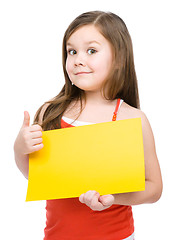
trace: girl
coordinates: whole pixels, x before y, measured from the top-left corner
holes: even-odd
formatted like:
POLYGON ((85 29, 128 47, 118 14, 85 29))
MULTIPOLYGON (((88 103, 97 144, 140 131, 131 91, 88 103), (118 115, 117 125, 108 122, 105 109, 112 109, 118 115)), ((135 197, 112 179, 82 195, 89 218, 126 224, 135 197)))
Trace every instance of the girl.
POLYGON ((145 181, 146 187, 145 191, 101 196, 94 189, 82 194, 79 198, 48 200, 46 205, 47 217, 44 240, 70 239, 85 240, 109 240, 134 239, 134 225, 131 205, 156 202, 160 198, 162 191, 162 182, 159 164, 157 159, 153 134, 149 123, 144 113, 140 110, 137 81, 134 65, 132 45, 131 39, 126 26, 122 19, 112 13, 97 11, 85 13, 76 18, 70 25, 65 33, 63 41, 63 67, 65 79, 65 84, 59 94, 53 99, 47 102, 40 107, 35 117, 34 125, 29 126, 30 118, 28 112, 24 112, 24 121, 21 129, 14 144, 15 158, 17 165, 27 179, 28 177, 28 164, 29 154, 39 150, 43 147, 42 138, 42 130, 50 130, 60 128, 71 127, 88 124, 92 124, 132 118, 141 118, 142 122, 145 165, 145 181))

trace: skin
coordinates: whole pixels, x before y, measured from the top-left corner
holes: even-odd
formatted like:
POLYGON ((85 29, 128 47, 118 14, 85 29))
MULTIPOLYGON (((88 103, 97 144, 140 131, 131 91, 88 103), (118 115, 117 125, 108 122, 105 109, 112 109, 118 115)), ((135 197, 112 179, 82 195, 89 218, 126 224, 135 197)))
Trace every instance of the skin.
MULTIPOLYGON (((100 33, 97 28, 92 25, 82 27, 72 34, 67 43, 67 52, 68 52, 66 64, 66 69, 70 79, 75 85, 85 91, 87 99, 87 103, 83 112, 78 120, 96 122, 96 123, 108 121, 108 115, 104 119, 104 112, 106 112, 107 100, 104 99, 100 92, 100 87, 111 69, 113 58, 112 49, 110 44, 100 33), (87 74, 75 75, 79 72, 87 72, 87 74)), ((125 103, 123 103, 121 107, 121 113, 119 113, 120 119, 125 119, 139 117, 142 119, 142 123, 144 147, 145 167, 146 179, 145 183, 146 187, 145 191, 141 192, 136 192, 130 193, 100 196, 95 190, 91 190, 83 194, 79 197, 80 202, 85 204, 93 210, 100 211, 110 207, 114 204, 131 205, 135 205, 145 203, 151 203, 155 202, 160 198, 162 191, 162 181, 160 169, 156 153, 154 139, 150 124, 147 118, 143 112, 137 109, 135 109, 125 103)), ((114 101, 109 102, 108 109, 112 110, 116 102, 114 101)), ((67 117, 74 118, 74 115, 69 112, 65 114, 67 117)), ((74 105, 72 109, 76 109, 74 105)))
MULTIPOLYGON (((79 121, 98 123, 111 121, 117 100, 110 101, 105 99, 100 92, 101 86, 111 68, 113 59, 112 49, 110 44, 100 33, 97 28, 92 25, 87 25, 80 28, 71 35, 67 42, 67 50, 68 52, 66 64, 66 69, 70 79, 76 86, 84 90, 86 95, 86 104, 84 109, 78 118, 79 121)), ((146 116, 141 110, 134 108, 123 102, 119 110, 116 120, 120 120, 132 118, 141 118, 142 123, 143 139, 145 166, 145 191, 120 194, 113 194, 100 196, 94 189, 82 194, 79 198, 79 201, 95 211, 101 211, 108 208, 114 204, 127 205, 135 205, 147 203, 154 203, 160 199, 162 192, 162 179, 159 165, 155 147, 155 143, 153 133, 149 122, 146 116)), ((29 126, 30 117, 28 112, 24 112, 24 121, 14 145, 15 159, 18 167, 27 179, 28 177, 28 154, 39 150, 43 147, 42 138, 42 129, 38 124, 33 126, 29 126)), ((74 119, 77 117, 80 109, 80 102, 71 102, 71 103, 67 110, 65 111, 64 116, 74 119)), ((42 120, 43 114, 47 106, 45 105, 40 115, 40 124, 42 120)))
POLYGON ((14 151, 15 159, 17 166, 26 178, 28 179, 29 165, 29 154, 39 150, 43 148, 42 138, 42 130, 41 126, 37 124, 35 125, 30 126, 30 116, 28 112, 26 110, 24 113, 24 118, 22 126, 16 139, 14 145, 14 151))
POLYGON ((66 69, 70 79, 74 85, 81 89, 85 90, 86 95, 93 93, 99 94, 100 87, 106 77, 112 66, 113 57, 112 50, 110 43, 104 38, 94 26, 85 26, 74 32, 67 42, 67 54, 68 52, 66 63, 66 69))

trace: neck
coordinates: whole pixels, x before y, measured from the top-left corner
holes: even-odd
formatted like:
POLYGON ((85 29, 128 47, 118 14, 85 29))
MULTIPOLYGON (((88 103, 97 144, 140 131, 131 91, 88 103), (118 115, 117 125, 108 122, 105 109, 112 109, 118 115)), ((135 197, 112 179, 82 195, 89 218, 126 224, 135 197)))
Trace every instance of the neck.
POLYGON ((103 104, 109 104, 115 100, 109 100, 105 99, 103 95, 99 92, 85 91, 86 101, 87 104, 92 104, 96 105, 103 104))

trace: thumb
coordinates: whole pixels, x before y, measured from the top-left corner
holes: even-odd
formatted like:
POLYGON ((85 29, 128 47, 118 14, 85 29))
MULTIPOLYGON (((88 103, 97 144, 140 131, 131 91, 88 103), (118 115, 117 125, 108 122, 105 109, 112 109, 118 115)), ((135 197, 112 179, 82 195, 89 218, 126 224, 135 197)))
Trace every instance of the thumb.
POLYGON ((23 125, 21 126, 26 127, 28 127, 30 124, 30 116, 28 112, 26 111, 24 111, 24 116, 23 125))
POLYGON ((102 197, 101 195, 99 199, 100 201, 104 206, 108 206, 113 204, 114 202, 114 196, 112 195, 103 195, 102 197))

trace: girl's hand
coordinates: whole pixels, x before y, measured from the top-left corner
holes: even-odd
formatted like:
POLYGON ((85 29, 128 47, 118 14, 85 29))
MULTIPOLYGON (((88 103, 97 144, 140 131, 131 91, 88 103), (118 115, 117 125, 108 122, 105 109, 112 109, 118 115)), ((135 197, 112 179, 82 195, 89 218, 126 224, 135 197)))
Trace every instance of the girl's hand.
POLYGON ((21 128, 17 137, 14 145, 14 149, 16 153, 17 154, 23 156, 21 155, 26 155, 39 150, 43 148, 42 139, 42 130, 41 126, 37 124, 35 125, 29 126, 30 124, 30 117, 28 112, 26 110, 24 113, 24 120, 21 128))
POLYGON ((114 201, 114 196, 112 195, 106 195, 100 196, 100 194, 98 192, 94 191, 88 191, 80 196, 79 199, 80 202, 85 204, 93 210, 96 211, 101 211, 106 209, 113 205, 114 201))

